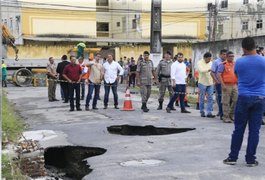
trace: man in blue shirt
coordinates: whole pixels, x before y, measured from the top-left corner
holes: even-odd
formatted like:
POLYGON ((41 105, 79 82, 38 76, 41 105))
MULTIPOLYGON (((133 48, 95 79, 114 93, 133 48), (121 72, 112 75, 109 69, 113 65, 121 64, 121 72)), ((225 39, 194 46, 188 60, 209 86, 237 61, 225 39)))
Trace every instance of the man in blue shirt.
POLYGON ((259 161, 256 161, 256 151, 259 140, 259 131, 261 126, 263 113, 265 106, 265 58, 256 54, 255 43, 254 39, 250 37, 245 37, 242 42, 242 47, 244 52, 244 56, 240 58, 236 61, 234 69, 236 74, 238 77, 238 100, 236 105, 235 114, 235 129, 232 136, 230 151, 229 157, 222 162, 225 164, 234 165, 236 163, 243 140, 244 133, 247 123, 249 128, 248 141, 245 159, 248 166, 257 166, 259 161))
POLYGON ((223 49, 220 51, 219 58, 215 60, 212 64, 211 71, 211 75, 213 79, 215 86, 216 98, 218 106, 218 112, 217 116, 220 116, 220 119, 223 120, 223 116, 222 103, 221 98, 222 100, 222 94, 221 81, 219 80, 218 73, 218 67, 220 64, 226 60, 226 56, 227 50, 223 49))

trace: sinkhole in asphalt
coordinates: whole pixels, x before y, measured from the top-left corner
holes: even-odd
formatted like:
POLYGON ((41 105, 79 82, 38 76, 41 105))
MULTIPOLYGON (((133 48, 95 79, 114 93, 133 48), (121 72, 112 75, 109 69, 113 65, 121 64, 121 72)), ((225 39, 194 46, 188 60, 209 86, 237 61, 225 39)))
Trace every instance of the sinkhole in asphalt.
POLYGON ((158 135, 165 135, 172 134, 181 133, 197 129, 195 128, 171 128, 157 127, 150 125, 144 126, 140 126, 122 125, 113 125, 113 126, 106 127, 108 131, 113 134, 126 135, 132 136, 135 135, 143 136, 158 135))
POLYGON ((45 150, 44 154, 45 162, 45 167, 48 171, 48 175, 52 177, 64 179, 71 179, 80 180, 85 176, 91 172, 92 172, 92 170, 85 159, 91 157, 100 155, 104 154, 107 150, 102 148, 94 147, 72 146, 58 146, 56 147, 50 147, 46 149, 45 150))

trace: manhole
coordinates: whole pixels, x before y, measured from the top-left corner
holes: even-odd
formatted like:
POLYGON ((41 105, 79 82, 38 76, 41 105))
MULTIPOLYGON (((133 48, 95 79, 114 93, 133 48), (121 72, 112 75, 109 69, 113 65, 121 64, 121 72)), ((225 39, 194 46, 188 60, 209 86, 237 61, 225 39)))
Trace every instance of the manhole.
POLYGON ((139 160, 133 160, 120 163, 121 166, 125 166, 126 167, 130 166, 137 167, 152 166, 157 166, 165 163, 165 161, 152 159, 141 159, 139 160))
POLYGON ((93 170, 88 167, 90 167, 84 159, 94 156, 101 155, 105 153, 106 149, 94 147, 71 146, 70 146, 61 146, 57 147, 52 147, 45 149, 44 155, 45 161, 45 166, 48 171, 48 175, 56 178, 81 180, 84 176, 88 174, 93 170))
POLYGON ((122 125, 115 125, 113 126, 107 127, 107 129, 110 133, 114 134, 127 135, 138 135, 142 136, 155 135, 165 135, 178 133, 182 133, 188 131, 195 130, 195 128, 171 128, 155 127, 151 125, 144 126, 140 126, 122 125))

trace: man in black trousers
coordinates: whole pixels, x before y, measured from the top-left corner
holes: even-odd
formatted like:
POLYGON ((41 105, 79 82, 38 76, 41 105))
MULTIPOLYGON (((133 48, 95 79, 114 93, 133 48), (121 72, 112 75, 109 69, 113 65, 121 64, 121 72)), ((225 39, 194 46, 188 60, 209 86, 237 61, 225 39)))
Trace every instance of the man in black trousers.
POLYGON ((60 85, 63 91, 64 95, 64 103, 68 103, 69 97, 69 90, 68 83, 64 77, 63 76, 63 72, 66 65, 70 64, 71 63, 67 61, 67 56, 65 55, 63 55, 61 59, 63 61, 59 63, 58 64, 56 71, 58 74, 59 72, 59 75, 60 85))
POLYGON ((74 111, 74 91, 76 94, 76 110, 78 111, 82 111, 82 109, 80 107, 80 83, 82 76, 82 70, 79 64, 76 64, 76 57, 74 56, 70 56, 70 59, 71 63, 66 66, 65 67, 63 73, 63 77, 68 81, 70 101, 70 111, 74 111))

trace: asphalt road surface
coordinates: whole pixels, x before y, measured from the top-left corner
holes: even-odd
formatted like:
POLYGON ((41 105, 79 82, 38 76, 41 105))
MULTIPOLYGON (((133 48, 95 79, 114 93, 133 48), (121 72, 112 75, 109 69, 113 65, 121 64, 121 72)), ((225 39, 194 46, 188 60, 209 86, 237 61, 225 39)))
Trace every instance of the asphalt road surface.
MULTIPOLYGON (((93 171, 83 179, 104 180, 181 180, 251 180, 265 180, 265 175, 264 171, 265 167, 265 126, 262 126, 260 136, 260 142, 257 153, 257 159, 261 164, 256 167, 246 167, 244 160, 246 150, 247 134, 246 133, 239 159, 238 164, 234 166, 225 165, 221 162, 228 155, 231 137, 233 129, 233 124, 226 124, 217 118, 201 118, 198 111, 193 108, 189 108, 192 114, 181 114, 179 109, 170 113, 166 113, 165 108, 161 111, 156 110, 158 104, 156 98, 151 98, 148 104, 150 112, 144 113, 140 110, 141 102, 139 94, 132 94, 131 97, 135 111, 127 112, 114 109, 113 105, 112 93, 110 93, 110 101, 108 110, 104 110, 102 101, 97 102, 99 110, 95 111, 85 111, 84 106, 85 102, 81 101, 83 111, 79 112, 69 112, 69 105, 61 102, 63 101, 52 102, 48 102, 46 87, 9 87, 4 89, 8 94, 8 98, 15 106, 19 113, 29 125, 29 130, 51 130, 65 134, 68 144, 104 148, 108 151, 105 154, 87 159, 87 160, 93 171), (124 124, 135 125, 139 126, 152 125, 157 127, 180 128, 197 128, 195 130, 177 134, 153 136, 126 136, 111 134, 107 131, 107 127, 113 125, 122 125, 124 124)), ((124 92, 119 91, 119 105, 121 109, 123 105, 124 92)), ((66 141, 57 141, 50 144, 53 145, 65 145, 66 141)), ((57 88, 57 96, 60 100, 59 90, 59 85, 57 88)), ((102 100, 104 91, 102 87, 101 92, 102 100)), ((119 90, 124 90, 121 86, 119 90)))

